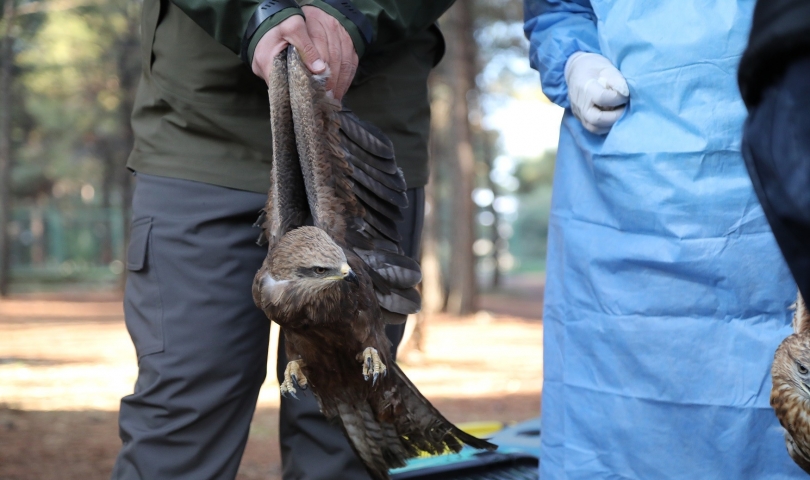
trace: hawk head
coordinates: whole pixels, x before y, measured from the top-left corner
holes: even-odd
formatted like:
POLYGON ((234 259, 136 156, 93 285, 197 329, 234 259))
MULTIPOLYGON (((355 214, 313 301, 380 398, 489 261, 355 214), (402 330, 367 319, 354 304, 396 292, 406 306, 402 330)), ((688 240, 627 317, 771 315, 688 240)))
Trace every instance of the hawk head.
POLYGON ((800 293, 793 307, 794 311, 793 326, 795 333, 784 340, 777 349, 772 367, 773 391, 782 390, 793 390, 792 394, 810 409, 810 332, 808 328, 810 324, 810 316, 800 293))
POLYGON ((278 305, 284 298, 284 293, 294 293, 298 300, 310 299, 326 291, 342 287, 346 282, 358 284, 357 276, 349 266, 344 252, 324 231, 316 227, 305 226, 290 231, 283 236, 269 254, 269 266, 259 278, 262 305, 278 305))
POLYGON ((795 333, 785 338, 776 351, 771 371, 773 384, 769 401, 785 431, 785 441, 789 455, 805 472, 810 473, 810 423, 808 414, 810 410, 810 330, 810 316, 800 295, 795 306, 793 325, 795 333))
POLYGON ((786 338, 780 345, 775 354, 772 369, 773 387, 774 391, 780 390, 789 391, 800 399, 810 407, 810 336, 794 334, 786 338))

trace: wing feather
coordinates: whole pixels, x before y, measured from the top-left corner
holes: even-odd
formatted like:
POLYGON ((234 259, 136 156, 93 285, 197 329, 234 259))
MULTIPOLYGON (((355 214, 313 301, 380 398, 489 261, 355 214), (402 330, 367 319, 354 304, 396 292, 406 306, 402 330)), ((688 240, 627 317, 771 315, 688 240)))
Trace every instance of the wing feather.
POLYGON ((408 415, 402 415, 395 418, 398 432, 408 432, 408 440, 416 444, 420 450, 436 454, 444 453, 447 448, 457 453, 462 448, 461 441, 477 449, 495 450, 497 446, 487 441, 475 437, 463 431, 447 420, 419 391, 412 383, 396 363, 392 363, 390 367, 399 393, 408 415))
POLYGON ((388 187, 371 177, 360 168, 353 170, 351 175, 355 182, 360 184, 375 194, 380 199, 394 206, 405 208, 408 206, 408 200, 404 189, 399 191, 388 187))
POLYGON ((406 315, 420 311, 421 307, 421 297, 418 291, 413 287, 408 289, 390 289, 390 293, 385 293, 378 290, 376 296, 381 307, 391 312, 406 315))
MULTIPOLYGON (((347 157, 353 166, 362 170, 375 180, 392 189, 399 191, 406 191, 406 183, 401 169, 397 169, 395 173, 389 173, 376 167, 381 163, 375 162, 374 156, 368 156, 362 159, 348 151, 347 147, 347 157)), ((386 166, 389 163, 385 162, 386 166)))
POLYGON ((341 130, 342 137, 342 141, 349 155, 373 168, 390 175, 395 175, 397 172, 396 164, 393 158, 379 157, 369 154, 353 141, 355 140, 348 136, 341 130))
MULTIPOLYGON (((362 155, 358 152, 363 151, 377 158, 394 160, 394 151, 392 142, 385 136, 383 132, 376 127, 366 122, 361 121, 353 112, 347 108, 343 108, 340 113, 341 119, 341 131, 350 141, 351 145, 360 147, 360 150, 354 149, 352 150, 355 155, 362 155)), ((385 170, 389 173, 396 173, 396 165, 394 161, 394 164, 388 163, 389 167, 385 170)))
POLYGON ((269 88, 273 150, 273 165, 271 171, 271 185, 264 211, 263 233, 269 243, 269 248, 273 247, 286 232, 304 224, 309 213, 302 173, 296 146, 295 134, 293 127, 286 56, 282 53, 274 59, 274 67, 269 88))
POLYGON ((362 215, 362 208, 355 198, 350 179, 352 168, 346 159, 340 144, 337 113, 340 109, 340 103, 326 95, 322 83, 310 73, 294 49, 288 48, 289 85, 295 135, 309 205, 315 227, 322 229, 339 244, 345 245, 346 229, 354 226, 354 218, 362 215))
POLYGON ((366 208, 366 216, 371 215, 381 215, 386 218, 396 221, 402 221, 404 218, 400 208, 384 202, 380 202, 378 198, 371 192, 360 184, 355 182, 352 189, 366 208), (371 208, 372 212, 367 211, 371 208))
POLYGON ((421 307, 420 295, 413 287, 422 279, 419 264, 404 256, 399 245, 401 238, 395 223, 403 218, 402 211, 408 204, 405 180, 396 164, 392 143, 379 129, 361 120, 349 110, 344 108, 325 91, 323 79, 312 75, 293 48, 289 48, 287 58, 290 99, 297 148, 307 198, 314 225, 324 230, 343 248, 359 256, 374 286, 379 305, 386 310, 403 314, 416 313, 421 307))

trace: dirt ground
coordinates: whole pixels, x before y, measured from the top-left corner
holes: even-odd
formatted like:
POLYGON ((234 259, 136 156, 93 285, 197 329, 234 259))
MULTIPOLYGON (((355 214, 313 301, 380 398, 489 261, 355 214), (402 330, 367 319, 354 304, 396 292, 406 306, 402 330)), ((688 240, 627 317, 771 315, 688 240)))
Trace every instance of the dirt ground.
MULTIPOLYGON (((117 429, 117 410, 120 398, 131 392, 136 375, 135 354, 124 326, 121 301, 113 296, 74 299, 46 298, 39 296, 0 301, 0 480, 91 480, 108 479, 120 444, 117 429)), ((427 319, 422 352, 406 347, 399 361, 413 382, 452 422, 496 420, 507 424, 538 416, 542 381, 542 323, 538 320, 541 304, 527 297, 512 303, 502 296, 484 299, 482 306, 498 312, 499 305, 509 306, 508 314, 482 312, 469 318, 434 317, 427 319)), ((280 480, 280 464, 278 446, 278 384, 269 376, 262 390, 238 480, 280 480)))

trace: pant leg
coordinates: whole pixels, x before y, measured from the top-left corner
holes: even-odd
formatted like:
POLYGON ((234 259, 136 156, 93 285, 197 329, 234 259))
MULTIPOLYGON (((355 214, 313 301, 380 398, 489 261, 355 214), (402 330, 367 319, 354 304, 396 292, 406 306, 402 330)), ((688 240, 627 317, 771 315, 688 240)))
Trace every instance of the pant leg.
POLYGON ((781 78, 764 91, 760 103, 751 109, 744 131, 743 154, 756 192, 781 250, 804 298, 810 298, 810 95, 810 55, 797 60, 789 67, 781 78))
MULTIPOLYGON (((284 480, 370 480, 369 476, 361 462, 354 453, 339 426, 330 424, 320 412, 317 402, 310 391, 305 391, 303 396, 299 394, 299 400, 281 397, 280 422, 280 438, 283 473, 284 480)), ((398 223, 397 227, 403 238, 401 245, 407 255, 418 260, 424 215, 424 187, 408 189, 409 207, 403 212, 404 220, 398 223)), ((391 341, 394 357, 404 332, 404 323, 397 325, 386 325, 386 334, 391 341)), ((277 374, 280 384, 287 362, 282 335, 279 342, 277 369, 277 374)))
POLYGON ((134 393, 122 399, 119 418, 120 434, 123 444, 111 478, 119 480, 180 480, 233 479, 237 473, 260 387, 266 375, 269 321, 253 303, 251 295, 252 280, 267 251, 255 244, 258 231, 251 227, 267 196, 189 181, 138 174, 133 203, 133 227, 127 262, 128 276, 125 297, 125 320, 138 355, 139 372, 134 393))

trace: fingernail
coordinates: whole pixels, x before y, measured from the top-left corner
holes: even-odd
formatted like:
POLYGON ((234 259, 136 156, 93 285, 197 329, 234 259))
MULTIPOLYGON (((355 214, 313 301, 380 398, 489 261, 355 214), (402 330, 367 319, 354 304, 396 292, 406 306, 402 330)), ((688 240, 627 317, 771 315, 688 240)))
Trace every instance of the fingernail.
POLYGON ((313 63, 313 68, 318 71, 323 70, 326 66, 324 62, 321 60, 319 59, 314 62, 313 63))

